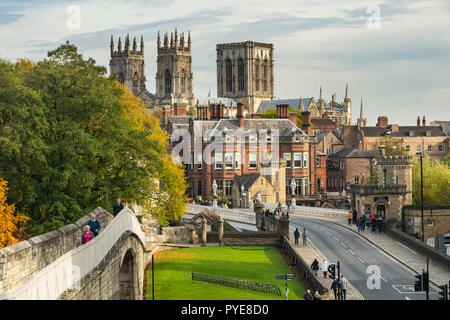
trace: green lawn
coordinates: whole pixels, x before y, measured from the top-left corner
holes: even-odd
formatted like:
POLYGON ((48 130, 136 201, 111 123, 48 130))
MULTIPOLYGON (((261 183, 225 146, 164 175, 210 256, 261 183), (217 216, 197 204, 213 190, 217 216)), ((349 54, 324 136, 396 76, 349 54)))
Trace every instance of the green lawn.
MULTIPOLYGON (((270 300, 285 299, 285 281, 273 279, 276 274, 290 273, 277 249, 272 247, 198 247, 194 248, 167 250, 155 253, 155 300, 248 300, 252 299, 259 300, 270 300), (281 297, 268 294, 233 288, 191 280, 191 272, 200 272, 277 285, 283 293, 281 297)), ((289 285, 289 300, 303 299, 304 288, 295 280, 290 280, 289 285)), ((152 276, 150 267, 147 274, 147 299, 152 300, 152 276)))

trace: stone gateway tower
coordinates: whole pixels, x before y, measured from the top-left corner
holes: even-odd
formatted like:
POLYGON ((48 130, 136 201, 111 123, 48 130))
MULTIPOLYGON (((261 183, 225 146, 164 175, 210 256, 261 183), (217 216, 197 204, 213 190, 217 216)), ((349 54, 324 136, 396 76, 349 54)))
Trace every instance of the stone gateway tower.
POLYGON ((116 75, 116 80, 124 85, 136 96, 146 98, 142 96, 147 94, 145 84, 146 80, 144 72, 144 45, 143 36, 141 36, 140 47, 139 51, 137 47, 136 38, 134 38, 132 46, 130 42, 129 34, 126 35, 123 49, 121 39, 119 36, 117 51, 115 51, 113 36, 111 36, 110 52, 111 56, 110 65, 110 75, 116 75))
POLYGON ((163 44, 161 44, 160 34, 158 30, 157 45, 157 52, 158 54, 157 61, 155 105, 172 105, 175 103, 185 103, 189 105, 194 105, 193 80, 191 50, 191 36, 189 31, 186 44, 184 33, 178 38, 177 30, 175 30, 175 37, 172 32, 169 44, 168 33, 165 34, 163 44))
POLYGON ((246 42, 221 44, 217 45, 217 97, 234 98, 244 104, 244 115, 256 113, 262 101, 267 100, 273 100, 274 96, 274 73, 273 44, 260 43, 249 41, 246 42))

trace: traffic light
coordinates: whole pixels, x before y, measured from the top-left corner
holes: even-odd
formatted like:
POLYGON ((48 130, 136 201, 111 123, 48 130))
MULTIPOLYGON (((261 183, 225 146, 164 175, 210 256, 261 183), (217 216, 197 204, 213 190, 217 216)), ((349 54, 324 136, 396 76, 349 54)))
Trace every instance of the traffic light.
POLYGON ((428 270, 427 272, 423 272, 423 291, 429 291, 429 275, 428 270))
POLYGON ((336 277, 336 265, 334 264, 332 264, 328 266, 328 272, 331 274, 328 276, 332 279, 335 279, 336 277))
POLYGON ((447 284, 440 286, 437 287, 443 291, 438 291, 438 294, 442 297, 439 297, 439 300, 448 300, 448 286, 447 284))
POLYGON ((414 276, 417 280, 416 279, 414 286, 414 291, 417 292, 424 291, 423 288, 423 274, 419 274, 414 276))

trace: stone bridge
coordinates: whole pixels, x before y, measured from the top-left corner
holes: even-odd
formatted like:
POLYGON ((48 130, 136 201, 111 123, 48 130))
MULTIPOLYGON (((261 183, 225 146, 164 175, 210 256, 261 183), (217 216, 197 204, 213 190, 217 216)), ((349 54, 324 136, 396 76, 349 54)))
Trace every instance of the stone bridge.
POLYGON ((132 211, 126 207, 115 218, 102 208, 97 208, 93 212, 102 225, 102 229, 98 236, 86 244, 81 245, 81 234, 91 216, 86 216, 74 223, 42 235, 37 236, 0 250, 0 300, 8 299, 13 300, 54 300, 58 299, 65 300, 142 299, 144 295, 144 288, 145 268, 151 257, 151 251, 147 246, 146 236, 140 223, 132 211))

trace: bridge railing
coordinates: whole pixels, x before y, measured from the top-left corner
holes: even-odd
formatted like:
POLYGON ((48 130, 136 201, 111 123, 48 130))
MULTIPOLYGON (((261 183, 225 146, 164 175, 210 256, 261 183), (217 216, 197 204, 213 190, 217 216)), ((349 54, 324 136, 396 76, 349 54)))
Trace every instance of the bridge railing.
POLYGON ((55 261, 44 268, 30 281, 22 286, 0 294, 0 300, 8 299, 13 300, 55 300, 59 298, 62 293, 69 289, 76 289, 80 280, 91 272, 104 258, 118 240, 122 234, 129 231, 136 235, 142 242, 145 246, 146 240, 145 233, 143 232, 140 224, 133 212, 129 209, 125 208, 101 231, 97 237, 87 243, 68 252, 63 255, 55 261))
MULTIPOLYGON (((349 212, 345 210, 336 209, 324 208, 317 207, 303 206, 296 205, 295 207, 291 208, 291 214, 299 213, 314 214, 318 215, 337 216, 346 216, 349 212)), ((277 204, 268 203, 264 203, 264 207, 265 206, 269 208, 276 208, 277 204)))
POLYGON ((254 212, 244 210, 234 209, 229 209, 218 207, 206 206, 189 204, 186 208, 185 213, 194 215, 206 208, 215 212, 224 219, 232 221, 244 223, 254 225, 256 220, 254 212))

